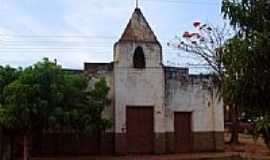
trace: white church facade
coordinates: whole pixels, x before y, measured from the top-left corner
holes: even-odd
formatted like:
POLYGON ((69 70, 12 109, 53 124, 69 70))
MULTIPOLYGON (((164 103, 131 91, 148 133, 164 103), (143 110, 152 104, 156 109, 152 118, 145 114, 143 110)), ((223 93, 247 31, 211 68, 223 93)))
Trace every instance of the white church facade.
POLYGON ((187 68, 167 67, 163 65, 162 58, 162 47, 143 15, 140 9, 136 8, 125 30, 120 39, 114 46, 114 59, 113 63, 107 64, 96 64, 86 63, 85 71, 93 76, 98 75, 107 77, 111 90, 110 94, 113 104, 103 114, 113 121, 113 128, 109 131, 113 137, 113 149, 115 153, 123 154, 134 153, 170 153, 223 150, 224 146, 224 129, 223 104, 216 95, 214 85, 210 76, 194 75, 189 75, 189 71, 187 68))
POLYGON ((109 96, 113 103, 106 108, 102 116, 113 121, 113 127, 107 130, 96 138, 88 136, 81 138, 78 144, 74 136, 70 135, 63 136, 59 134, 48 135, 41 144, 41 137, 37 137, 38 143, 32 148, 39 149, 35 152, 42 152, 48 154, 65 153, 76 152, 76 154, 114 154, 122 155, 129 154, 155 154, 220 151, 224 150, 224 125, 223 104, 217 96, 216 91, 211 76, 205 75, 190 75, 188 68, 169 67, 164 65, 162 61, 162 47, 139 8, 136 8, 126 28, 118 42, 115 43, 114 48, 113 63, 85 63, 83 73, 93 77, 105 77, 110 88, 109 96), (64 143, 67 145, 60 145, 56 146, 55 143, 64 143), (44 146, 38 147, 39 144, 44 146))

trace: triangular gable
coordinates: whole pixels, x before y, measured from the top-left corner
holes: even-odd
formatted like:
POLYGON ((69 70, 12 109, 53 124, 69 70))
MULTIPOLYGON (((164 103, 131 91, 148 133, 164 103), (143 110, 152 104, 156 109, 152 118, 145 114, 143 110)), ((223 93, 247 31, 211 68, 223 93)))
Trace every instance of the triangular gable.
POLYGON ((120 41, 135 41, 152 42, 158 42, 156 37, 154 33, 143 15, 139 8, 136 8, 132 15, 132 16, 125 30, 120 39, 120 41))

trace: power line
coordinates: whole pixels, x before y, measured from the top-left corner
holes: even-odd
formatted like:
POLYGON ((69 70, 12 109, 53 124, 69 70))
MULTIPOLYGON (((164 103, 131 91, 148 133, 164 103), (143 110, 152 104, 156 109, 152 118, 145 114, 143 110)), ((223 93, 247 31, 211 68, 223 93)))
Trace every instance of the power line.
POLYGON ((167 3, 182 4, 197 5, 215 5, 213 6, 217 5, 221 5, 219 3, 203 2, 204 1, 197 2, 199 1, 195 2, 194 1, 180 0, 182 1, 178 0, 179 1, 173 0, 144 0, 141 2, 154 2, 163 3, 167 3))
POLYGON ((94 39, 92 38, 97 39, 111 39, 118 38, 118 36, 102 36, 98 35, 100 36, 88 35, 22 35, 6 34, 0 34, 0 37, 7 37, 24 38, 83 38, 94 39))
POLYGON ((113 48, 109 47, 103 47, 99 46, 95 47, 70 47, 54 46, 56 47, 52 46, 48 46, 50 47, 45 46, 35 47, 24 47, 24 46, 20 48, 16 46, 17 47, 1 48, 0 47, 0 51, 4 51, 2 50, 8 51, 6 50, 10 51, 14 51, 29 50, 92 50, 90 51, 99 50, 108 50, 113 51, 113 48))
POLYGON ((56 52, 63 53, 67 52, 68 53, 72 52, 73 53, 84 53, 99 54, 104 54, 108 55, 109 52, 112 56, 112 52, 110 51, 88 51, 90 50, 86 51, 72 50, 48 50, 50 51, 46 50, 30 50, 18 51, 10 50, 6 51, 0 50, 1 53, 12 53, 16 54, 25 53, 48 53, 48 54, 56 52))
POLYGON ((109 43, 109 41, 105 42, 107 41, 90 40, 86 39, 78 40, 72 40, 68 39, 64 40, 65 39, 61 40, 53 40, 47 39, 49 40, 31 39, 33 40, 4 40, 0 41, 0 43, 13 43, 28 42, 38 42, 43 43, 41 42, 46 43, 52 43, 57 42, 55 43, 62 42, 70 43, 73 42, 71 43, 75 42, 79 43, 79 42, 83 43, 87 42, 100 43, 109 43))
MULTIPOLYGON (((36 42, 75 42, 73 41, 82 42, 93 41, 98 42, 103 41, 104 43, 105 39, 107 41, 116 41, 120 38, 119 37, 93 36, 89 36, 75 35, 71 36, 63 35, 0 35, 0 38, 3 37, 3 39, 0 39, 0 43, 5 42, 36 42)), ((165 39, 159 39, 159 41, 166 42, 167 42, 171 39, 173 39, 173 37, 169 37, 165 39)))

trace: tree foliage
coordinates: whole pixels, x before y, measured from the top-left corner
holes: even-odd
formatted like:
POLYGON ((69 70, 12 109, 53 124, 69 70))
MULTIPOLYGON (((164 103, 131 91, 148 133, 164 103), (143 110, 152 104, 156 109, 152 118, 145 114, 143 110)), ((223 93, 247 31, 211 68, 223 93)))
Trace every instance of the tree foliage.
MULTIPOLYGON (((270 7, 270 2, 267 0, 223 0, 222 3, 222 12, 224 16, 224 17, 229 19, 231 25, 239 29, 240 34, 244 34, 249 35, 252 37, 255 32, 260 33, 267 32, 269 35, 269 27, 270 11, 269 13, 270 7)), ((247 38, 250 36, 246 37, 247 38)))
POLYGON ((4 98, 3 93, 5 86, 6 86, 10 83, 14 81, 19 75, 21 69, 18 69, 18 70, 9 66, 0 66, 0 103, 1 105, 4 101, 4 98))
POLYGON ((270 75, 270 44, 269 40, 270 34, 270 2, 266 0, 236 0, 223 0, 223 4, 222 11, 225 17, 229 19, 231 23, 234 27, 238 28, 239 32, 237 38, 241 40, 243 45, 235 44, 244 49, 238 51, 241 57, 243 63, 237 62, 242 65, 238 69, 242 71, 237 74, 242 76, 244 82, 243 87, 243 104, 248 107, 255 107, 257 111, 265 112, 269 110, 270 102, 269 103, 270 93, 269 81, 270 75))
POLYGON ((263 133, 267 142, 268 144, 270 135, 265 133, 269 131, 269 125, 264 125, 270 122, 268 120, 270 108, 270 88, 269 84, 270 80, 270 44, 269 40, 270 36, 270 2, 267 0, 223 0, 222 11, 225 18, 229 19, 231 25, 238 30, 238 35, 228 43, 225 56, 228 59, 237 59, 237 61, 227 61, 228 66, 226 70, 230 70, 231 66, 235 67, 237 70, 232 70, 232 74, 237 76, 237 81, 228 81, 228 83, 236 86, 239 88, 231 88, 236 98, 231 99, 232 103, 238 104, 247 112, 252 112, 247 114, 257 116, 253 119, 258 119, 256 128, 261 130, 256 133, 263 133))
POLYGON ((232 106, 236 106, 240 107, 244 105, 244 101, 245 101, 244 97, 241 95, 245 94, 243 88, 246 87, 244 74, 243 74, 248 67, 247 68, 248 63, 246 63, 248 56, 243 56, 243 54, 247 54, 247 44, 242 40, 236 37, 233 38, 229 40, 228 40, 224 46, 222 61, 224 66, 223 90, 224 94, 223 93, 223 98, 227 105, 232 106))
POLYGON ((106 83, 105 79, 98 80, 92 89, 87 89, 89 79, 85 76, 81 74, 73 74, 66 72, 58 65, 54 62, 50 62, 47 58, 23 70, 18 70, 7 67, 5 68, 0 68, 1 82, 1 95, 2 99, 0 109, 0 122, 1 126, 8 130, 12 130, 25 136, 27 141, 34 133, 46 130, 72 130, 78 132, 89 132, 98 129, 104 129, 110 126, 110 121, 102 118, 101 114, 105 107, 109 103, 107 96, 109 89, 106 83))
MULTIPOLYGON (((19 76, 21 69, 16 69, 9 66, 0 66, 0 107, 1 107, 5 100, 5 98, 3 95, 4 88, 15 80, 19 76)), ((7 134, 5 130, 4 131, 1 125, 0 127, 0 137, 1 141, 0 146, 0 159, 4 159, 2 160, 8 159, 12 159, 13 151, 14 136, 13 138, 11 133, 7 134)))

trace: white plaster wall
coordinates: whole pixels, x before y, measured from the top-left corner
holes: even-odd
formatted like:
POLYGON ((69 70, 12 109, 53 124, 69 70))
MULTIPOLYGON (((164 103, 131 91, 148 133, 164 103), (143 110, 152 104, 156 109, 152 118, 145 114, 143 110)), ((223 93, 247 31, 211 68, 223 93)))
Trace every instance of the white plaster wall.
POLYGON ((169 133, 174 131, 174 112, 192 112, 192 130, 195 132, 223 131, 224 131, 223 110, 223 105, 219 99, 211 92, 213 91, 201 83, 197 84, 189 83, 183 83, 179 81, 173 80, 167 80, 166 90, 167 94, 166 101, 166 129, 169 133))
POLYGON ((129 68, 133 68, 133 55, 135 51, 135 50, 138 46, 142 47, 145 54, 146 64, 146 68, 153 68, 162 69, 161 63, 162 65, 162 60, 161 56, 162 54, 162 50, 160 46, 156 43, 146 43, 148 42, 143 43, 139 43, 127 41, 128 42, 119 42, 115 47, 114 60, 115 64, 114 66, 118 68, 122 68, 124 67, 125 69, 129 68))
POLYGON ((142 44, 134 43, 119 43, 115 48, 115 55, 114 76, 115 98, 115 133, 126 133, 126 106, 154 106, 154 128, 155 132, 165 132, 165 126, 164 112, 165 114, 164 99, 165 92, 164 87, 164 72, 161 63, 161 49, 159 45, 151 43, 142 44), (144 51, 146 63, 146 69, 137 69, 133 68, 133 54, 137 46, 142 47, 144 51))

